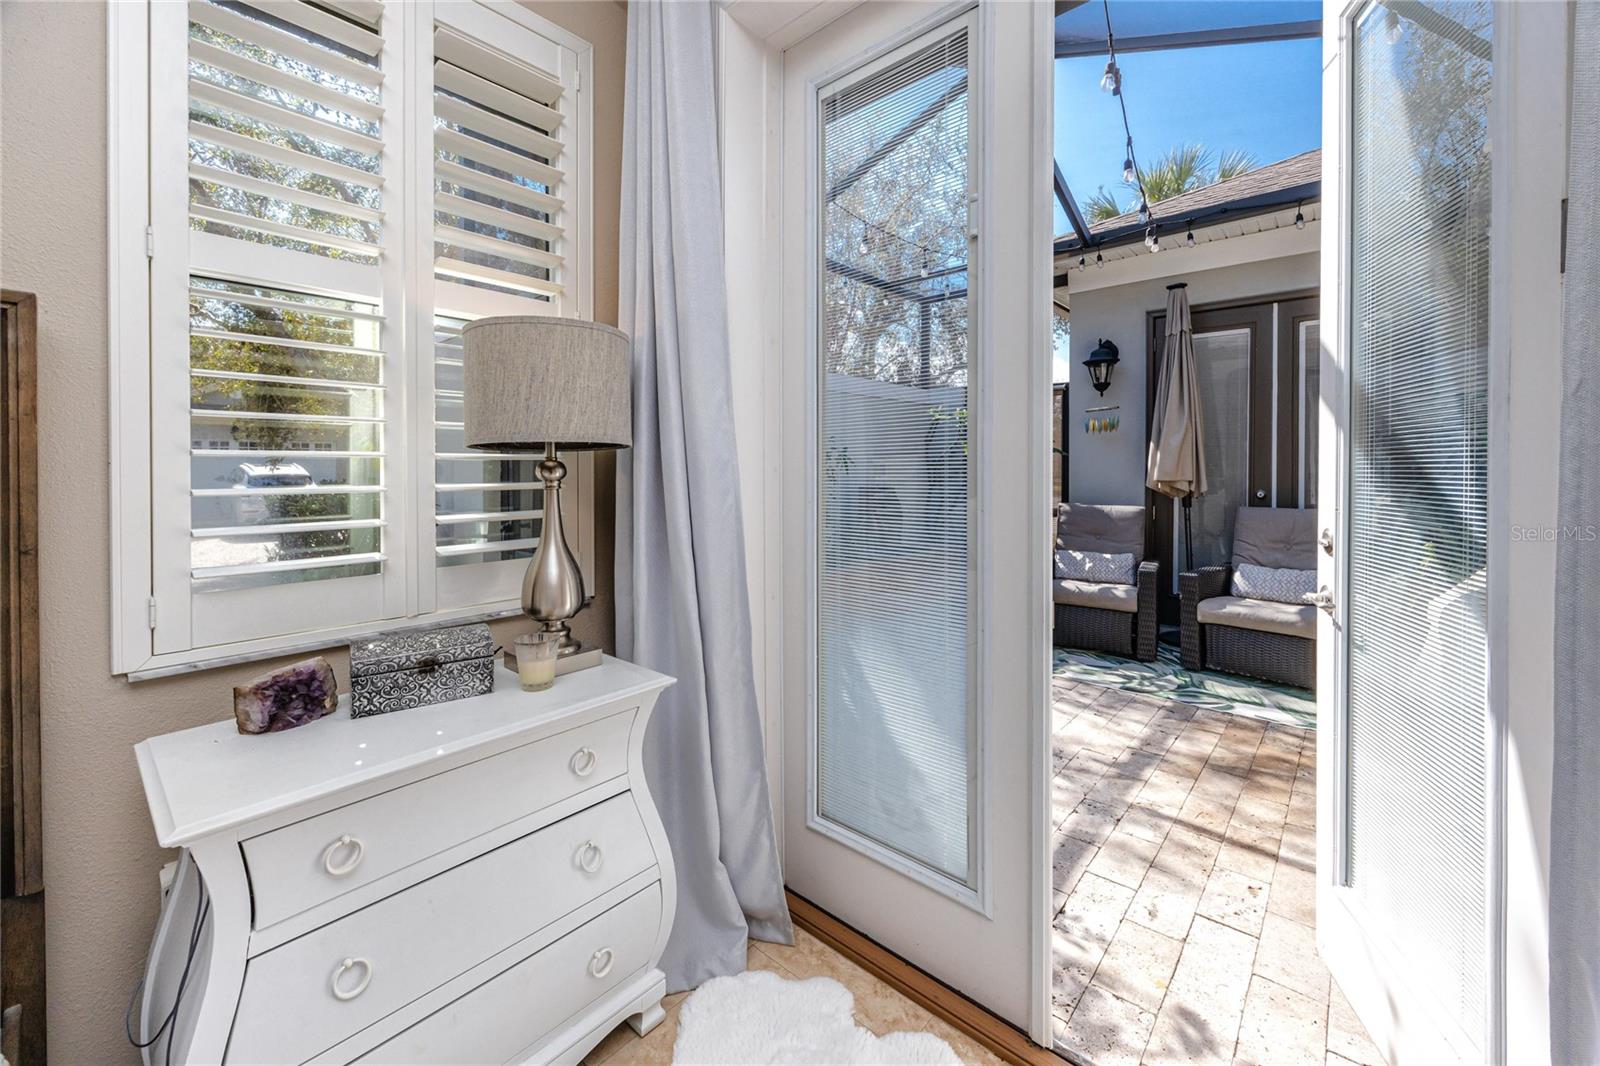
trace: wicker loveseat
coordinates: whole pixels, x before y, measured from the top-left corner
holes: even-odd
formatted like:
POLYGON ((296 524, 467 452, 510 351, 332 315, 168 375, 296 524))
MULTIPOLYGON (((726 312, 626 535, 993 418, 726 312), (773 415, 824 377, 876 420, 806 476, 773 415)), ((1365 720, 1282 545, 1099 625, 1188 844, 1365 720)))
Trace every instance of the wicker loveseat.
POLYGON ((1316 608, 1309 604, 1237 597, 1231 594, 1234 569, 1242 564, 1279 569, 1314 570, 1316 566, 1315 511, 1308 510, 1247 507, 1240 507, 1235 521, 1231 565, 1204 567, 1180 575, 1182 660, 1185 667, 1243 674, 1309 689, 1315 687, 1316 608))
POLYGON ((1056 549, 1111 554, 1133 554, 1136 568, 1136 583, 1131 585, 1059 579, 1053 581, 1054 619, 1054 643, 1058 646, 1105 652, 1150 661, 1156 657, 1158 564, 1144 559, 1144 509, 1139 506, 1117 506, 1064 503, 1057 507, 1056 549))

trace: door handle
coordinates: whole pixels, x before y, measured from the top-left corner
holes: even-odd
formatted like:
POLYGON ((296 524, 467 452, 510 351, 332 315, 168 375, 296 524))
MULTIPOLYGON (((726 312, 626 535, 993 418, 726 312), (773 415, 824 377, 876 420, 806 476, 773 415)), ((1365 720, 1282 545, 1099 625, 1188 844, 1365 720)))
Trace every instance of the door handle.
POLYGON ((1324 552, 1331 557, 1334 551, 1334 540, 1329 530, 1324 527, 1318 539, 1318 543, 1324 552))
POLYGON ((1255 499, 1263 499, 1267 496, 1265 490, 1258 489, 1255 493, 1255 499))
POLYGON ((1334 597, 1328 586, 1324 585, 1318 591, 1307 596, 1307 601, 1326 612, 1331 616, 1335 608, 1335 602, 1334 597))

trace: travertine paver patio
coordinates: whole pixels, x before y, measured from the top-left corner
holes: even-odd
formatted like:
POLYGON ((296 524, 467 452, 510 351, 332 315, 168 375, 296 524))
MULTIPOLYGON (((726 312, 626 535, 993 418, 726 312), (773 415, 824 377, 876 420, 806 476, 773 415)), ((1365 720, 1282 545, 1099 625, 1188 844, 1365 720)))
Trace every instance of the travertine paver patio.
POLYGON ((1055 1039, 1058 1052, 1096 1066, 1146 1063, 1359 1064, 1383 1066, 1384 1061, 1321 962, 1314 945, 1315 733, 1059 678, 1054 684, 1054 871, 1055 1039))

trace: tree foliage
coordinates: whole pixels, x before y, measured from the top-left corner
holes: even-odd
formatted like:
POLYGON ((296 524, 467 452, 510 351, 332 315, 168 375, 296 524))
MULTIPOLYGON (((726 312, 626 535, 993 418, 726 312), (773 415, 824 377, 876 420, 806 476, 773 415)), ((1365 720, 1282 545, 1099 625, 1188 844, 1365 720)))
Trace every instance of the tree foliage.
MULTIPOLYGON (((1228 180, 1255 169, 1258 165, 1253 155, 1243 150, 1234 149, 1217 153, 1197 143, 1174 146, 1141 171, 1144 190, 1151 205, 1178 195, 1228 180)), ((1114 194, 1101 187, 1085 204, 1091 221, 1097 222, 1135 211, 1138 206, 1139 183, 1123 182, 1120 186, 1128 191, 1130 197, 1124 207, 1114 194)))

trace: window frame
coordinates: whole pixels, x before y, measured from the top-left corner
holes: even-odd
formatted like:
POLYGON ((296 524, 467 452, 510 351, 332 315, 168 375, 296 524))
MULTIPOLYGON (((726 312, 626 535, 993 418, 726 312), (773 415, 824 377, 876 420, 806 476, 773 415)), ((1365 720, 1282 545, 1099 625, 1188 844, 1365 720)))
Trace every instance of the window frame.
MULTIPOLYGON (((434 550, 434 267, 433 25, 491 26, 507 18, 509 35, 532 33, 559 48, 572 137, 562 162, 565 216, 562 316, 592 318, 592 44, 510 0, 423 0, 386 4, 382 63, 385 79, 385 225, 380 276, 386 373, 384 565, 378 576, 267 586, 246 596, 286 613, 337 600, 346 581, 377 582, 377 607, 325 626, 198 645, 191 630, 195 600, 189 576, 189 417, 174 418, 179 370, 187 397, 188 362, 154 357, 175 339, 173 301, 187 309, 187 295, 174 293, 173 279, 205 271, 204 245, 188 227, 187 146, 171 137, 175 121, 151 109, 188 96, 184 85, 152 83, 188 66, 152 64, 151 54, 172 46, 175 31, 187 42, 187 7, 147 2, 108 5, 108 257, 107 261, 112 672, 136 680, 333 646, 376 632, 520 614, 521 558, 441 568, 434 550), (182 437, 184 461, 156 463, 182 437), (458 589, 453 601, 439 607, 442 582, 458 589), (174 508, 180 478, 184 505, 174 508)), ((594 592, 594 460, 585 453, 567 456, 571 472, 562 492, 569 539, 594 592)), ((187 314, 183 315, 181 350, 187 353, 187 314)), ((312 276, 306 290, 327 289, 312 276)), ((264 271, 259 281, 282 287, 264 271)), ((258 248, 269 260, 277 249, 258 248)))

